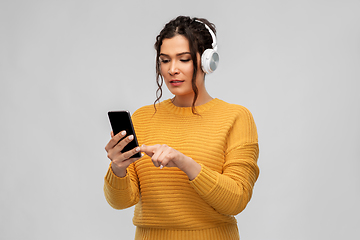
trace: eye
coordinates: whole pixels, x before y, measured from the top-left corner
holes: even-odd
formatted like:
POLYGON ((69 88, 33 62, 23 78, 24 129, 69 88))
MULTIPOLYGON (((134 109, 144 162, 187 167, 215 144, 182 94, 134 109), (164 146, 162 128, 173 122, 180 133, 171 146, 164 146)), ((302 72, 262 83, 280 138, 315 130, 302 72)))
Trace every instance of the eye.
POLYGON ((160 59, 160 62, 163 63, 167 63, 171 60, 165 59, 160 59))
POLYGON ((180 59, 181 62, 188 62, 192 59, 180 59))

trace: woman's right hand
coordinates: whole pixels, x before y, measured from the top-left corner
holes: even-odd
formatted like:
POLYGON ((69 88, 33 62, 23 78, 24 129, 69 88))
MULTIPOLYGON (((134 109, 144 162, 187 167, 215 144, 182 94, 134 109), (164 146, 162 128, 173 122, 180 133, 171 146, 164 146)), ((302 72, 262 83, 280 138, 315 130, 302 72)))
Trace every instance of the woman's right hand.
POLYGON ((120 132, 114 136, 113 132, 111 132, 111 139, 105 147, 105 149, 108 153, 108 157, 112 162, 111 166, 114 173, 119 177, 125 177, 126 175, 126 170, 129 165, 139 159, 140 158, 129 158, 132 156, 136 153, 140 151, 140 147, 137 147, 133 149, 123 153, 121 152, 126 145, 134 139, 133 135, 131 135, 125 138, 124 137, 126 134, 125 130, 120 132))

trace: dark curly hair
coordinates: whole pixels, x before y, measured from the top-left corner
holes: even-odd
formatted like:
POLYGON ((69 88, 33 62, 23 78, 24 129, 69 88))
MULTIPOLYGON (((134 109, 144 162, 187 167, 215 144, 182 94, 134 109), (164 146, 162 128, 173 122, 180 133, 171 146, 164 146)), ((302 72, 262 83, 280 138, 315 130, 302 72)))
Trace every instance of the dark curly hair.
POLYGON ((204 51, 209 48, 211 49, 213 41, 212 37, 210 33, 204 24, 206 24, 214 33, 216 35, 215 25, 211 23, 207 20, 203 18, 191 18, 187 16, 179 16, 167 23, 156 38, 156 42, 154 46, 157 53, 156 58, 156 79, 158 88, 156 91, 156 99, 154 103, 155 110, 156 108, 155 104, 159 101, 163 94, 162 90, 163 80, 163 76, 161 75, 160 64, 160 49, 164 39, 169 39, 177 35, 181 35, 187 38, 189 42, 190 54, 193 61, 193 65, 194 69, 192 80, 192 88, 194 92, 194 97, 192 105, 192 112, 195 113, 195 103, 198 96, 198 89, 196 85, 196 77, 198 69, 197 64, 197 52, 201 56, 204 51))

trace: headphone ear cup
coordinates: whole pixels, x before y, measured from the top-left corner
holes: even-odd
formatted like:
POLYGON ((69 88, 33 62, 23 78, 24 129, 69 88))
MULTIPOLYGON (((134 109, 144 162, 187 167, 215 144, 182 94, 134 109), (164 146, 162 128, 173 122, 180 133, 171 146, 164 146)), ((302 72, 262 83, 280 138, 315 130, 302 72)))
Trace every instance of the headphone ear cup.
POLYGON ((217 52, 215 50, 211 49, 206 49, 203 53, 201 57, 201 66, 203 71, 207 74, 211 73, 216 70, 219 60, 219 56, 217 52))

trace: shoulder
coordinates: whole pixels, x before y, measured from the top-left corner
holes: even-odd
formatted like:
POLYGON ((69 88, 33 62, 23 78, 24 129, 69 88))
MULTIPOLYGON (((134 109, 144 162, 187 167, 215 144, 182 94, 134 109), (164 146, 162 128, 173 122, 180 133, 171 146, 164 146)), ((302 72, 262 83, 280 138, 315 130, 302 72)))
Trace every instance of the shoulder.
POLYGON ((132 116, 134 117, 143 115, 144 114, 153 114, 155 111, 154 105, 147 105, 145 106, 144 106, 138 109, 134 112, 132 116))
POLYGON ((133 113, 131 117, 133 122, 136 124, 137 122, 146 121, 146 119, 150 119, 148 118, 153 115, 155 111, 154 105, 147 105, 138 109, 133 113))
POLYGON ((162 112, 168 104, 168 102, 171 100, 165 100, 161 102, 154 105, 155 104, 148 105, 141 107, 135 111, 132 115, 132 120, 135 121, 140 121, 144 120, 147 121, 151 118, 153 118, 156 114, 156 116, 159 115, 154 113, 157 113, 162 112))
POLYGON ((222 106, 223 116, 229 120, 231 125, 229 137, 229 142, 238 144, 253 143, 258 141, 257 128, 251 112, 245 107, 241 105, 228 103, 222 101, 222 106))
POLYGON ((237 104, 229 103, 219 99, 218 100, 217 108, 221 109, 222 113, 222 114, 232 116, 236 118, 248 118, 252 119, 253 117, 249 109, 241 105, 237 104))
MULTIPOLYGON (((147 117, 151 116, 151 117, 155 116, 155 112, 156 113, 163 113, 165 110, 165 112, 171 108, 172 102, 171 104, 171 99, 167 99, 163 101, 158 103, 144 106, 136 110, 133 115, 134 118, 141 117, 147 117)), ((157 115, 159 114, 156 114, 157 115)))

